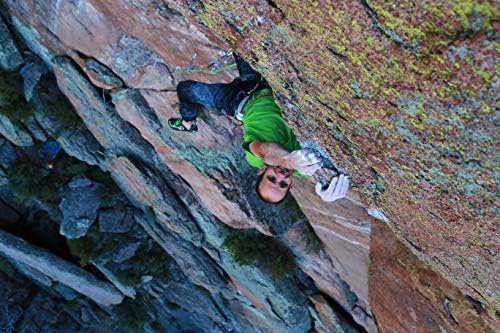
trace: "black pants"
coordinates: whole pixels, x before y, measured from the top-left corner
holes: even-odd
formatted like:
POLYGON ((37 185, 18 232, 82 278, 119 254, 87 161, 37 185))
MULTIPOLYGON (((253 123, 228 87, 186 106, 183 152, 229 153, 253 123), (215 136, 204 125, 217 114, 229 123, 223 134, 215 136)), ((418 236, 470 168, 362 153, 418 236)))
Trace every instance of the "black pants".
POLYGON ((199 111, 202 106, 216 109, 230 116, 234 116, 235 111, 242 99, 252 90, 256 91, 268 87, 270 87, 260 74, 253 70, 250 65, 237 55, 234 55, 239 73, 239 77, 229 83, 224 83, 208 84, 192 80, 182 81, 177 86, 177 90, 180 106, 180 112, 183 119, 189 121, 196 119, 199 111))

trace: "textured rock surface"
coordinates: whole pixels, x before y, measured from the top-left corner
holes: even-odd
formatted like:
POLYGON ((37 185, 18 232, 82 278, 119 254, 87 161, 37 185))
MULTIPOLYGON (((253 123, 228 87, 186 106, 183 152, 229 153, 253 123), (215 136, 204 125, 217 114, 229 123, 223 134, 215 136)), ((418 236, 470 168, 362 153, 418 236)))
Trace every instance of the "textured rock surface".
POLYGON ((130 230, 134 222, 132 213, 127 211, 127 209, 123 207, 119 207, 118 209, 104 209, 100 210, 98 218, 99 228, 101 232, 105 232, 124 233, 130 230))
POLYGON ((63 215, 60 231, 61 235, 69 239, 79 238, 85 235, 89 229, 96 220, 97 216, 97 212, 101 202, 100 192, 102 185, 91 182, 87 177, 77 177, 67 184, 67 188, 62 192, 62 199, 59 208, 63 215))
MULTIPOLYGON (((3 1, 10 30, 55 73, 60 90, 68 97, 82 123, 66 129, 52 110, 55 105, 39 91, 53 81, 49 75, 35 87, 31 101, 37 107, 33 118, 45 134, 56 137, 67 154, 107 171, 134 207, 134 219, 148 234, 120 225, 127 218, 105 219, 112 206, 99 212, 100 235, 91 230, 83 239, 106 253, 92 254, 100 271, 126 294, 136 296, 135 313, 145 306, 153 314, 140 321, 140 330, 160 330, 172 332, 190 329, 212 332, 305 332, 314 327, 318 332, 335 330, 400 331, 495 331, 498 302, 494 287, 499 283, 492 264, 498 245, 493 239, 496 225, 493 141, 497 136, 493 102, 497 81, 493 59, 497 9, 488 2, 418 4, 371 1, 298 3, 294 1, 207 2, 131 0, 49 1, 3 1), (240 147, 242 130, 220 113, 202 112, 197 135, 169 131, 165 120, 179 113, 174 87, 182 79, 197 79, 209 82, 229 81, 236 74, 230 70, 211 75, 208 71, 224 67, 230 59, 218 57, 231 46, 267 76, 284 108, 284 115, 302 140, 323 148, 328 157, 352 176, 357 189, 346 199, 330 205, 318 202, 311 182, 296 180, 292 198, 276 208, 261 204, 253 191, 254 171, 245 163, 240 147), (245 267, 221 244, 234 229, 256 229, 291 249, 297 267, 292 275, 278 281, 257 262, 245 267), (134 261, 141 252, 144 260, 151 257, 151 238, 173 259, 150 271, 134 261), (387 216, 388 227, 366 213, 369 206, 387 216), (122 245, 141 243, 133 257, 124 259, 132 250, 122 245), (359 326, 337 314, 338 310, 352 317, 359 326), (169 280, 159 275, 168 271, 169 280), (101 249, 107 240, 111 248, 101 249)), ((42 137, 28 121, 16 127, 0 122, 0 132, 18 146, 29 146, 42 137)))
POLYGON ((24 88, 24 94, 28 102, 32 98, 33 90, 37 84, 41 77, 47 70, 42 65, 33 63, 29 63, 22 67, 21 74, 23 76, 24 88))
POLYGON ((471 294, 497 308, 498 297, 493 290, 498 283, 489 267, 493 267, 495 226, 498 222, 495 171, 496 158, 492 145, 498 138, 498 114, 494 112, 494 102, 498 87, 498 79, 495 67, 497 52, 494 45, 498 26, 498 7, 489 1, 446 1, 434 4, 428 3, 368 1, 350 2, 318 1, 305 6, 286 1, 236 3, 213 1, 197 4, 187 1, 176 1, 174 7, 200 21, 263 69, 281 100, 287 117, 302 138, 320 142, 335 162, 351 174, 369 203, 383 208, 399 238, 417 245, 421 257, 429 261, 439 272, 471 294))
POLYGON ((87 330, 107 329, 109 325, 104 311, 90 301, 73 297, 67 298, 73 302, 66 302, 63 294, 67 297, 72 293, 64 290, 64 285, 53 284, 52 289, 41 287, 35 284, 27 278, 16 272, 14 267, 0 258, 1 263, 0 280, 2 287, 0 291, 0 327, 4 333, 23 332, 39 332, 62 331, 61 327, 69 331, 76 332, 83 327, 87 330))
POLYGON ((328 304, 328 303, 322 296, 318 295, 314 295, 311 299, 314 305, 317 310, 322 324, 321 327, 323 329, 318 331, 322 332, 343 332, 343 329, 337 316, 333 310, 328 304))
POLYGON ((107 283, 100 281, 90 274, 80 268, 62 260, 59 258, 47 252, 32 246, 28 243, 3 231, 0 231, 0 251, 4 255, 20 262, 53 279, 70 287, 87 296, 99 304, 106 305, 118 304, 123 300, 123 295, 107 283))
POLYGON ((0 68, 3 70, 12 70, 21 65, 23 62, 22 56, 17 48, 7 27, 0 17, 0 68))
MULTIPOLYGON (((421 264, 415 254, 400 242, 388 236, 391 232, 389 228, 381 222, 376 222, 373 226, 370 258, 372 262, 370 266, 369 299, 371 304, 377 304, 373 308, 374 314, 378 320, 379 328, 383 331, 394 332, 407 331, 437 331, 492 332, 496 329, 483 320, 485 316, 489 316, 481 306, 469 297, 458 296, 463 292, 425 265, 421 264)), ((491 317, 489 321, 494 322, 495 318, 491 317)))
MULTIPOLYGON (((336 275, 335 282, 325 280, 318 287, 325 293, 337 300, 342 300, 341 304, 349 311, 353 311, 353 317, 372 330, 376 329, 376 325, 370 318, 366 318, 366 313, 370 311, 368 296, 368 282, 369 278, 368 269, 370 262, 369 258, 370 252, 370 236, 372 220, 354 192, 348 192, 347 199, 332 203, 325 203, 315 198, 313 186, 308 186, 307 180, 298 180, 292 192, 303 212, 309 221, 315 233, 322 242, 325 252, 330 260, 336 275), (359 313, 354 312, 356 306, 364 310, 359 313), (336 288, 331 287, 336 284, 336 288)), ((315 270, 324 265, 319 265, 310 258, 306 258, 305 262, 315 270)), ((329 275, 324 272, 319 274, 324 278, 329 275)))
POLYGON ((34 141, 30 134, 26 129, 22 127, 22 125, 11 120, 5 116, 0 114, 0 134, 16 145, 20 146, 24 146, 24 147, 33 145, 34 141))

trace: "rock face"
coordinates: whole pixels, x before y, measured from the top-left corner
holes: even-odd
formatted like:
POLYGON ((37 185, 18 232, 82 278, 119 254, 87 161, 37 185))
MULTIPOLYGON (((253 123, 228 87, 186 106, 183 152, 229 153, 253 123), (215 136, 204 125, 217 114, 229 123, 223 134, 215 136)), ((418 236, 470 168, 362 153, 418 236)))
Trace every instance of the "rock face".
POLYGON ((12 121, 4 115, 0 115, 0 134, 8 139, 13 143, 18 146, 22 146, 24 147, 33 145, 34 141, 29 132, 24 128, 12 121))
POLYGON ((93 302, 86 300, 79 300, 61 285, 54 284, 54 290, 50 291, 45 290, 17 272, 14 266, 5 261, 2 256, 1 263, 0 280, 2 287, 0 291, 1 306, 0 311, 0 326, 5 333, 22 332, 37 332, 60 331, 63 326, 65 330, 76 332, 84 325, 90 330, 105 329, 110 325, 106 319, 106 313, 93 302), (64 299, 63 295, 72 296, 64 299))
POLYGON ((23 63, 22 57, 13 40, 8 28, 5 24, 1 18, 0 21, 0 68, 3 70, 12 70, 19 66, 23 63))
MULTIPOLYGON (((54 75, 25 67, 25 93, 36 110, 26 119, 15 121, 0 113, 0 133, 16 146, 29 147, 45 137, 55 137, 67 154, 109 173, 129 203, 104 205, 97 192, 110 186, 83 179, 64 184, 60 212, 61 233, 67 237, 73 253, 116 287, 93 280, 104 291, 101 296, 61 278, 72 269, 53 270, 60 265, 39 265, 23 253, 32 246, 3 232, 3 254, 39 271, 102 304, 120 304, 113 320, 130 317, 130 313, 119 314, 119 309, 132 309, 140 331, 266 332, 351 331, 386 332, 495 331, 498 300, 494 294, 498 279, 489 266, 499 245, 494 242, 496 186, 493 177, 475 178, 479 166, 494 174, 494 154, 490 146, 497 134, 491 108, 497 80, 491 60, 497 8, 485 1, 462 6, 453 2, 422 8, 405 1, 390 6, 380 1, 295 3, 283 1, 225 2, 127 0, 51 1, 2 1, 4 20, 21 45, 16 46, 7 29, 0 54, 18 54, 21 47, 29 49, 54 75), (167 118, 179 115, 175 85, 186 78, 218 83, 231 80, 237 74, 224 68, 233 60, 222 55, 229 47, 235 49, 266 75, 283 107, 285 116, 302 141, 322 148, 327 157, 351 176, 356 187, 347 198, 329 205, 318 200, 310 180, 296 179, 292 195, 282 205, 270 207, 260 202, 253 189, 255 173, 244 160, 241 148, 242 130, 224 115, 212 110, 201 113, 196 135, 169 131, 167 118), (242 254, 227 246, 229 236, 247 237, 243 229, 257 229, 267 252, 257 259, 250 256, 253 244, 242 254), (67 106, 48 97, 57 95, 56 83, 78 116, 78 124, 64 125, 59 110, 67 106), (293 258, 293 269, 277 279, 279 260, 266 271, 266 258, 281 258, 283 245, 293 258), (441 27, 438 18, 450 15, 450 21, 441 27)), ((93 321, 86 311, 81 322, 93 321)), ((19 268, 27 276, 33 272, 19 268)))
POLYGON ((401 239, 415 245, 420 256, 431 263, 433 267, 468 293, 498 309, 498 298, 493 291, 498 283, 489 267, 493 267, 494 253, 490 249, 499 247, 493 236, 498 222, 495 171, 496 158, 492 145, 498 138, 498 116, 493 112, 498 86, 498 77, 495 68, 497 52, 492 46, 498 27, 498 7, 489 1, 448 2, 432 3, 407 1, 358 1, 352 2, 318 1, 308 6, 286 1, 235 3, 177 1, 174 8, 196 19, 265 71, 267 78, 280 98, 286 114, 301 139, 318 141, 338 165, 350 173, 369 204, 381 207, 392 223, 391 227, 401 239))
POLYGON ((28 102, 32 98, 33 90, 37 84, 43 74, 46 73, 46 69, 42 65, 34 63, 29 63, 22 67, 21 74, 24 80, 24 94, 28 102))
POLYGON ((370 293, 370 304, 378 304, 373 307, 374 316, 381 319, 378 323, 381 331, 394 332, 407 331, 445 331, 449 332, 458 331, 470 332, 479 331, 484 332, 491 331, 493 328, 479 318, 485 315, 485 309, 478 305, 469 297, 456 297, 463 292, 425 265, 419 262, 418 257, 402 244, 391 237, 387 237, 391 232, 387 226, 380 222, 376 222, 373 225, 370 260, 371 258, 369 287, 370 293), (387 315, 390 311, 391 315, 387 315))
POLYGON ((101 185, 94 183, 85 177, 77 177, 67 184, 67 189, 63 192, 61 201, 59 208, 63 215, 60 231, 60 233, 69 239, 79 238, 85 235, 89 229, 96 220, 97 216, 97 212, 101 202, 100 195, 101 185))
POLYGON ((26 242, 0 230, 0 251, 3 255, 18 261, 31 268, 49 277, 74 289, 98 303, 106 306, 114 304, 118 304, 123 300, 123 295, 107 283, 100 281, 80 268, 63 261, 57 257, 30 245, 26 242))

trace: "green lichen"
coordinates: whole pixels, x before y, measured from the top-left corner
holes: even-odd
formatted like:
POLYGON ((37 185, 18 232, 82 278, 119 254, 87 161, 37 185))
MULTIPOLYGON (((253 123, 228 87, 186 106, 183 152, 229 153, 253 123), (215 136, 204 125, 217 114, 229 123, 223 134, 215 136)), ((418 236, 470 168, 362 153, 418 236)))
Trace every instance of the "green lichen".
POLYGON ((0 253, 0 270, 2 270, 2 271, 7 268, 10 264, 8 260, 4 255, 0 253))
POLYGON ((272 47, 289 46, 293 43, 293 39, 288 31, 287 27, 281 24, 279 25, 272 25, 271 29, 264 42, 268 47, 272 47))
POLYGON ((17 72, 6 72, 0 71, 0 113, 13 121, 24 122, 30 118, 34 111, 34 107, 25 100, 23 93, 23 83, 21 75, 17 72))
POLYGON ((120 244, 120 241, 115 239, 114 234, 100 232, 96 224, 94 224, 89 230, 85 236, 77 239, 68 239, 67 242, 71 255, 79 259, 80 266, 86 266, 92 261, 100 257, 101 255, 114 252, 120 244))
POLYGON ((306 243, 306 251, 309 253, 319 254, 324 248, 324 245, 320 238, 317 235, 313 229, 308 223, 302 231, 302 236, 304 239, 306 243))
POLYGON ((50 173, 46 170, 38 166, 35 162, 28 160, 20 160, 9 167, 6 174, 10 188, 16 199, 27 205, 31 205, 40 204, 47 209, 50 209, 57 206, 60 200, 60 191, 62 187, 61 179, 55 173, 50 173))
POLYGON ((164 283, 166 283, 171 280, 171 275, 168 267, 172 260, 168 254, 160 247, 156 244, 152 244, 151 246, 142 245, 133 257, 124 261, 120 266, 120 270, 117 275, 117 276, 121 283, 128 286, 135 286, 139 284, 142 276, 150 275, 164 283))
POLYGON ((133 269, 129 269, 131 270, 125 270, 118 272, 117 277, 118 279, 123 285, 133 287, 139 284, 140 282, 141 275, 135 270, 133 269))
POLYGON ((113 308, 113 311, 119 320, 115 321, 114 331, 120 333, 141 333, 145 331, 144 326, 150 319, 147 308, 150 307, 146 304, 146 300, 142 295, 137 295, 135 299, 125 298, 123 302, 113 308))
POLYGON ((264 236, 252 230, 240 230, 232 229, 228 234, 225 239, 222 246, 232 253, 236 262, 241 265, 248 266, 257 263, 267 272, 275 278, 280 280, 287 276, 292 274, 295 269, 295 263, 294 258, 289 249, 273 238, 264 236))
POLYGON ((498 6, 494 6, 488 1, 456 1, 426 2, 409 6, 407 1, 397 2, 384 2, 367 0, 367 4, 373 9, 381 23, 382 29, 387 29, 386 34, 394 34, 393 39, 397 42, 397 37, 401 36, 400 44, 412 45, 417 54, 425 56, 431 53, 434 48, 447 46, 450 42, 451 38, 462 33, 477 33, 491 28, 491 23, 494 17, 498 17, 498 6), (439 39, 433 38, 440 35, 439 39))

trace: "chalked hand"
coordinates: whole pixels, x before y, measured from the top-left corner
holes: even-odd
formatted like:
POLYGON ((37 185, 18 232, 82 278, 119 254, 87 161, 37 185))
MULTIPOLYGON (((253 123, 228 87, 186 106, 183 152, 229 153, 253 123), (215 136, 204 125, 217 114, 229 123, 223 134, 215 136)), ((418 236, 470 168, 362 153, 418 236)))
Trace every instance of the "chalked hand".
POLYGON ((306 148, 306 149, 297 150, 292 152, 285 157, 289 169, 294 169, 298 171, 302 174, 310 176, 314 174, 318 170, 322 167, 323 164, 322 159, 320 154, 311 149, 306 148))
POLYGON ((348 189, 349 183, 349 177, 345 175, 341 174, 340 176, 333 178, 326 190, 325 191, 319 181, 316 185, 316 193, 320 196, 323 201, 328 202, 332 202, 345 197, 348 189))

